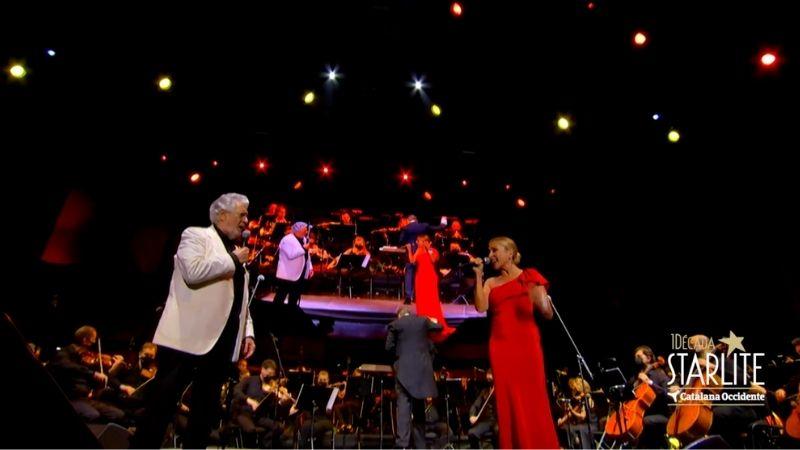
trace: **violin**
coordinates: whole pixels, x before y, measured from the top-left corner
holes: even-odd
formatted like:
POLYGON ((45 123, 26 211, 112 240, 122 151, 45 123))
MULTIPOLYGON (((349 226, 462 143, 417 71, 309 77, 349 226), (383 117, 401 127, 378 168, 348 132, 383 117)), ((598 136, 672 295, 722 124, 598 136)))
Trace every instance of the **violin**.
MULTIPOLYGON (((95 368, 102 364, 103 370, 109 370, 116 364, 117 360, 121 360, 121 355, 112 355, 95 352, 89 350, 85 350, 80 355, 82 364, 91 368, 95 368)), ((122 363, 125 367, 129 367, 129 364, 122 360, 122 363)))

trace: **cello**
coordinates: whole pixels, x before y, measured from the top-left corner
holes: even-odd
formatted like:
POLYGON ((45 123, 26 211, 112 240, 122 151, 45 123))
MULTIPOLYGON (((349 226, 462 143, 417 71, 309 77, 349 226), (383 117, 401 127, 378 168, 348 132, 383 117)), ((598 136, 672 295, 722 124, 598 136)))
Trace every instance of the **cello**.
MULTIPOLYGON (((607 436, 615 440, 620 440, 630 442, 637 441, 644 429, 643 417, 646 411, 653 403, 656 399, 656 393, 648 384, 640 382, 637 378, 633 390, 634 398, 624 402, 615 410, 611 410, 605 426, 605 432, 607 436)), ((665 361, 663 357, 658 357, 657 361, 653 364, 649 364, 642 370, 642 374, 665 365, 665 361)))
MULTIPOLYGON (((800 400, 797 400, 795 407, 790 415, 787 419, 785 425, 785 433, 792 438, 800 440, 800 400)), ((796 399, 798 394, 795 394, 796 399)))
MULTIPOLYGON (((683 443, 692 442, 708 434, 713 421, 713 414, 711 402, 703 400, 702 401, 680 400, 669 420, 667 426, 667 435, 676 438, 683 443)), ((722 382, 718 375, 713 375, 705 379, 702 375, 681 389, 698 394, 705 392, 715 394, 719 392, 722 382)))

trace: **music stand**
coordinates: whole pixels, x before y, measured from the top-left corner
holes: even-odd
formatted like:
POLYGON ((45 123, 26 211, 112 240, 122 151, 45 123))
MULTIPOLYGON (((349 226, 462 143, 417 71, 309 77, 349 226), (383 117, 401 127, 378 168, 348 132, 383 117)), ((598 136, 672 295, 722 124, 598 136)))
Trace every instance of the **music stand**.
POLYGON ((306 390, 298 402, 298 409, 311 412, 310 435, 310 448, 314 450, 314 435, 316 416, 316 412, 320 404, 325 406, 327 412, 331 409, 338 393, 338 388, 331 388, 320 386, 309 386, 306 390))
MULTIPOLYGON (((632 387, 628 382, 620 368, 615 358, 609 358, 599 364, 600 374, 598 378, 602 389, 607 395, 607 399, 614 404, 614 408, 609 408, 608 418, 613 410, 617 410, 617 420, 625 420, 625 416, 622 412, 622 406, 624 401, 634 398, 632 387)), ((606 435, 605 429, 599 441, 598 448, 604 447, 603 446, 606 435)), ((620 429, 626 428, 621 426, 620 429)))
POLYGON ((339 295, 341 295, 342 271, 346 269, 348 272, 348 293, 350 298, 352 298, 353 272, 360 270, 365 270, 369 262, 369 255, 341 254, 338 261, 336 268, 339 275, 339 295))

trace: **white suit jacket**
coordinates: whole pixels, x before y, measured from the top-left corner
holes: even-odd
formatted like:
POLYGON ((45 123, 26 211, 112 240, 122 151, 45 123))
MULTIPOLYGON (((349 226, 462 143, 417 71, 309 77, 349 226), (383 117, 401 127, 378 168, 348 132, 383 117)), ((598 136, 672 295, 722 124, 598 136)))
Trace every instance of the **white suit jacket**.
POLYGON ((303 269, 304 261, 306 265, 305 279, 310 278, 312 270, 312 264, 310 258, 306 261, 305 256, 305 250, 294 234, 290 233, 283 237, 279 245, 279 256, 276 277, 283 280, 294 281, 299 280, 303 269))
MULTIPOLYGON (((234 288, 233 278, 235 271, 234 261, 228 252, 215 228, 212 226, 207 228, 191 227, 184 230, 174 261, 174 268, 167 300, 153 340, 154 344, 201 356, 211 350, 221 335, 226 323, 233 304, 234 288)), ((231 360, 236 361, 239 357, 244 336, 254 336, 253 324, 248 311, 248 295, 249 275, 245 270, 242 306, 239 315, 239 335, 242 339, 238 339, 231 360), (241 333, 244 328, 247 334, 241 333)))

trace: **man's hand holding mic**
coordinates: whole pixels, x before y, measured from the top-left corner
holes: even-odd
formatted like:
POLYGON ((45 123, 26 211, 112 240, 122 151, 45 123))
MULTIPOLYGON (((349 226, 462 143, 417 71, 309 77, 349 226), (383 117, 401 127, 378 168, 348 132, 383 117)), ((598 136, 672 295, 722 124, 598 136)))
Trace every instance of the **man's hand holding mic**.
POLYGON ((244 247, 236 246, 232 253, 235 258, 242 264, 244 264, 248 262, 250 250, 248 247, 244 247))

